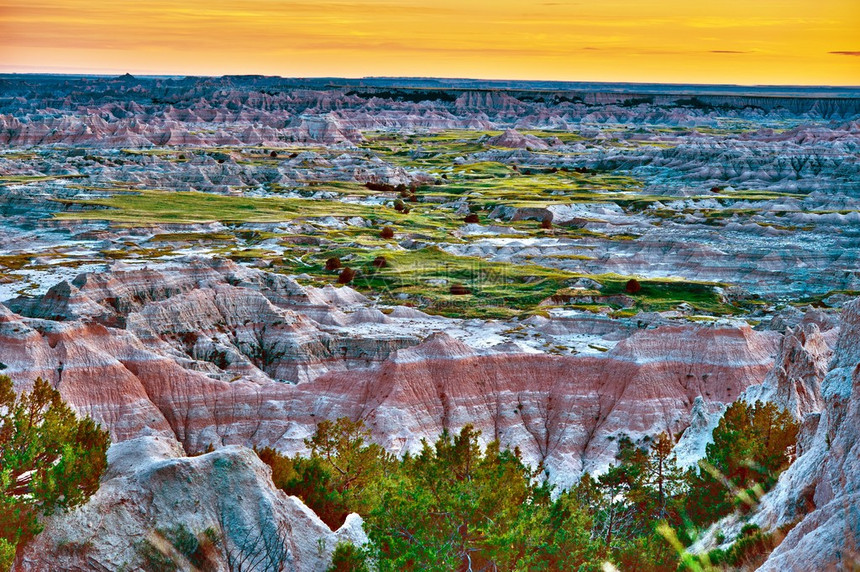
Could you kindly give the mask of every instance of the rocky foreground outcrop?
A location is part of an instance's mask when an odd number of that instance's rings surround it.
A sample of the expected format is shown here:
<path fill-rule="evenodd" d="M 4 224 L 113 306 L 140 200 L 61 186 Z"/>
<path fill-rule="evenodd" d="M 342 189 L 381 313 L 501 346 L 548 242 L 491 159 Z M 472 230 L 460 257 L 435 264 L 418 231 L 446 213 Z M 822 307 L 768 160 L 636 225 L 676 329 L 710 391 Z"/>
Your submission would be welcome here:
<path fill-rule="evenodd" d="M 828 372 L 840 330 L 834 318 L 816 311 L 808 311 L 796 328 L 787 331 L 781 342 L 777 361 L 762 383 L 747 389 L 743 396 L 744 400 L 751 403 L 758 401 L 769 401 L 777 403 L 799 420 L 803 420 L 806 415 L 819 413 L 824 407 L 821 386 Z"/>
<path fill-rule="evenodd" d="M 774 402 L 796 416 L 801 422 L 794 462 L 780 477 L 774 488 L 764 496 L 751 514 L 730 516 L 715 524 L 692 549 L 697 552 L 708 551 L 723 542 L 725 548 L 737 539 L 744 525 L 753 524 L 774 535 L 779 544 L 759 569 L 772 572 L 819 570 L 854 570 L 860 562 L 860 512 L 860 356 L 860 299 L 846 304 L 837 324 L 816 311 L 808 312 L 800 323 L 784 337 L 773 369 L 762 384 L 748 388 L 741 398 L 749 402 L 762 400 Z M 708 417 L 694 414 L 693 427 L 707 423 Z M 683 452 L 691 448 L 689 442 Z"/>
<path fill-rule="evenodd" d="M 820 412 L 810 413 L 805 418 L 799 438 L 799 458 L 781 477 L 774 490 L 764 497 L 761 508 L 752 520 L 768 528 L 797 523 L 760 569 L 765 571 L 854 569 L 860 562 L 860 422 L 860 301 L 855 301 L 845 307 L 839 337 L 829 369 L 820 386 L 824 404 Z"/>
<path fill-rule="evenodd" d="M 360 516 L 350 515 L 342 527 L 334 532 L 297 498 L 288 496 L 274 487 L 271 480 L 271 471 L 252 450 L 238 446 L 225 447 L 196 457 L 186 457 L 174 439 L 156 436 L 146 436 L 114 444 L 108 452 L 109 466 L 99 490 L 86 505 L 70 513 L 49 518 L 43 531 L 17 560 L 15 570 L 26 571 L 60 570 L 71 571 L 149 569 L 142 543 L 144 539 L 161 548 L 185 569 L 191 569 L 181 553 L 169 546 L 170 532 L 181 526 L 205 540 L 207 531 L 214 544 L 209 553 L 214 570 L 256 570 L 321 571 L 326 569 L 337 542 L 361 543 L 365 541 Z"/>

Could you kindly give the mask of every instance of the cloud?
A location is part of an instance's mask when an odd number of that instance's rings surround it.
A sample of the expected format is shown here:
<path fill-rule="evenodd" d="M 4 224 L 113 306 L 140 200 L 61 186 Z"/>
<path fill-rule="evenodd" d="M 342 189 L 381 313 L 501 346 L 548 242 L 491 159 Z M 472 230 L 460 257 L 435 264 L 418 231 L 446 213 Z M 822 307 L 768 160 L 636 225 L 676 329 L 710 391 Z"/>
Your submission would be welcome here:
<path fill-rule="evenodd" d="M 729 50 L 710 50 L 709 53 L 718 54 L 741 54 L 752 53 L 747 51 Z"/>
<path fill-rule="evenodd" d="M 860 56 L 860 51 L 830 51 L 829 54 L 833 55 L 854 56 Z"/>

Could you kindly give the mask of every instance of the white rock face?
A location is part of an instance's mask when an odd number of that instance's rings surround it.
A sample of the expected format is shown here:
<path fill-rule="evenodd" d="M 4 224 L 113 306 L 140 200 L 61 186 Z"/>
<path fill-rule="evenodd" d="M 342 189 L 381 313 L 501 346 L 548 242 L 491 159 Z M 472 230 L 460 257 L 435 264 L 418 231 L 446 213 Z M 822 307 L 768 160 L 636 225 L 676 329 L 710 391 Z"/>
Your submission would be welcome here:
<path fill-rule="evenodd" d="M 800 457 L 781 477 L 775 488 L 763 498 L 761 505 L 751 521 L 767 529 L 798 522 L 759 570 L 782 572 L 789 570 L 853 570 L 860 561 L 860 460 L 860 301 L 854 301 L 844 307 L 841 329 L 830 369 L 822 383 L 822 394 L 825 400 L 824 410 L 819 414 L 813 413 L 806 416 L 799 438 Z"/>
<path fill-rule="evenodd" d="M 758 401 L 770 401 L 776 403 L 800 420 L 807 414 L 820 412 L 824 405 L 821 393 L 821 385 L 829 368 L 839 328 L 821 329 L 827 325 L 814 322 L 817 312 L 809 312 L 797 328 L 788 331 L 782 341 L 775 365 L 762 384 L 752 386 L 744 392 L 742 399 L 750 403 Z"/>
<path fill-rule="evenodd" d="M 167 530 L 182 524 L 196 535 L 211 527 L 222 539 L 217 555 L 218 570 L 227 570 L 227 552 L 260 560 L 254 570 L 273 570 L 275 565 L 263 555 L 283 554 L 283 571 L 325 571 L 337 542 L 344 541 L 359 544 L 366 542 L 359 515 L 351 515 L 340 529 L 334 532 L 297 498 L 286 495 L 272 485 L 270 469 L 248 447 L 230 446 L 196 457 L 185 457 L 177 441 L 161 436 L 148 436 L 113 444 L 108 453 L 109 467 L 99 490 L 86 505 L 70 513 L 47 519 L 45 529 L 27 548 L 14 566 L 16 571 L 140 569 L 141 561 L 136 547 L 145 537 L 158 542 L 157 529 Z"/>
<path fill-rule="evenodd" d="M 692 467 L 701 459 L 705 457 L 707 445 L 713 441 L 713 432 L 726 409 L 727 405 L 716 403 L 706 404 L 701 395 L 695 399 L 691 413 L 690 425 L 684 432 L 673 449 L 679 467 Z"/>

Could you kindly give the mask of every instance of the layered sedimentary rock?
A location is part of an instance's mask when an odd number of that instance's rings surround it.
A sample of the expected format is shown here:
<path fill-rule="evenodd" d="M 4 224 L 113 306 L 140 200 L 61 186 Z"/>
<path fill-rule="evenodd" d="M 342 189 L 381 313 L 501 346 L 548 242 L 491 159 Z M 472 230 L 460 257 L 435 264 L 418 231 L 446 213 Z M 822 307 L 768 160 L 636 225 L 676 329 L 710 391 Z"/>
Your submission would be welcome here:
<path fill-rule="evenodd" d="M 134 558 L 133 542 L 183 522 L 195 531 L 220 526 L 239 507 L 224 534 L 271 530 L 264 522 L 292 523 L 290 567 L 321 568 L 336 537 L 272 487 L 265 469 L 246 447 L 260 445 L 297 453 L 319 420 L 344 416 L 367 421 L 375 440 L 398 453 L 468 423 L 547 468 L 554 483 L 571 484 L 584 470 L 601 471 L 613 458 L 618 437 L 684 432 L 675 450 L 685 466 L 700 458 L 725 406 L 738 398 L 775 401 L 804 422 L 795 463 L 753 519 L 767 529 L 805 518 L 773 555 L 773 568 L 805 560 L 827 568 L 856 549 L 856 468 L 857 306 L 846 306 L 841 328 L 832 318 L 860 288 L 859 98 L 856 88 L 751 88 L 672 86 L 608 86 L 422 79 L 346 82 L 254 77 L 114 78 L 0 77 L 0 216 L 0 370 L 25 391 L 41 375 L 81 412 L 92 415 L 112 432 L 111 468 L 101 492 L 82 511 L 56 518 L 19 564 L 35 571 L 56 562 L 69 569 L 115 569 Z M 471 256 L 524 271 L 522 283 L 499 281 L 493 289 L 542 292 L 531 307 L 494 308 L 508 319 L 454 319 L 424 314 L 426 293 L 451 293 L 449 276 L 435 276 L 395 293 L 301 286 L 335 281 L 333 274 L 314 271 L 330 249 L 359 269 L 383 224 L 395 227 L 396 238 L 385 245 L 397 273 L 396 257 Z M 193 205 L 219 200 L 230 213 L 162 213 L 176 192 L 195 191 Z M 157 188 L 138 210 L 145 222 L 95 203 Z M 643 290 L 639 296 L 618 293 L 619 276 L 637 276 Z M 806 312 L 787 303 L 800 297 L 825 309 Z M 565 282 L 548 295 L 540 286 L 543 275 Z M 479 216 L 479 224 L 458 225 L 467 213 Z M 224 490 L 234 472 L 239 492 Z M 327 545 L 314 556 L 316 538 Z"/>
<path fill-rule="evenodd" d="M 542 150 L 549 149 L 549 144 L 545 141 L 532 135 L 522 134 L 515 130 L 506 130 L 500 135 L 488 138 L 485 142 L 486 145 L 511 148 Z"/>
<path fill-rule="evenodd" d="M 765 376 L 772 363 L 780 335 L 744 327 L 668 326 L 637 331 L 600 357 L 479 350 L 440 332 L 422 341 L 402 327 L 400 336 L 379 335 L 370 340 L 339 338 L 321 324 L 326 316 L 368 323 L 397 320 L 406 327 L 415 317 L 354 308 L 363 298 L 349 290 L 303 288 L 289 279 L 229 264 L 196 262 L 159 270 L 142 270 L 83 276 L 38 298 L 10 302 L 28 318 L 4 309 L 0 340 L 6 372 L 24 388 L 38 375 L 53 382 L 68 401 L 106 425 L 118 441 L 149 431 L 176 437 L 190 453 L 225 444 L 271 445 L 288 452 L 298 451 L 318 420 L 343 416 L 366 419 L 378 440 L 394 451 L 418 448 L 420 440 L 469 423 L 506 445 L 519 446 L 529 462 L 545 462 L 559 482 L 570 482 L 584 469 L 602 468 L 614 456 L 613 439 L 624 433 L 640 435 L 684 430 L 696 397 L 708 403 L 728 403 Z"/>
<path fill-rule="evenodd" d="M 554 472 L 556 479 L 567 484 L 582 471 L 603 468 L 614 454 L 613 439 L 624 433 L 637 436 L 665 431 L 678 432 L 687 425 L 693 400 L 700 395 L 710 402 L 731 402 L 739 390 L 768 370 L 775 341 L 774 336 L 745 329 L 679 328 L 666 327 L 639 333 L 628 338 L 603 357 L 577 358 L 522 354 L 475 355 L 465 345 L 439 334 L 420 346 L 397 352 L 377 369 L 354 373 L 348 386 L 337 373 L 327 374 L 309 386 L 315 394 L 328 396 L 326 402 L 319 401 L 325 416 L 349 415 L 367 418 L 374 429 L 387 436 L 389 447 L 414 449 L 419 437 L 432 437 L 443 429 L 455 429 L 471 422 L 487 436 L 500 439 L 504 444 L 520 447 L 529 462 L 542 462 Z"/>

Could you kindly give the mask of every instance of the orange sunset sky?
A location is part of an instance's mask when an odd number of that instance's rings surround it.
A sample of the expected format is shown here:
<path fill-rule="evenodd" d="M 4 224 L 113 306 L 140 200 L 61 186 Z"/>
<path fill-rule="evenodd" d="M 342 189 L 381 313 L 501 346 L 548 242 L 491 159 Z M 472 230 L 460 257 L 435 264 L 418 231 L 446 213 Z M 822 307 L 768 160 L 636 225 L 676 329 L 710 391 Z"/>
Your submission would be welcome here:
<path fill-rule="evenodd" d="M 860 0 L 679 0 L 657 1 L 619 0 L 568 1 L 488 0 L 250 0 L 229 2 L 222 0 L 172 2 L 163 0 L 0 0 L 0 72 L 22 72 L 174 74 L 186 75 L 261 74 L 302 77 L 334 76 L 357 77 L 375 75 L 650 82 L 860 85 Z"/>

